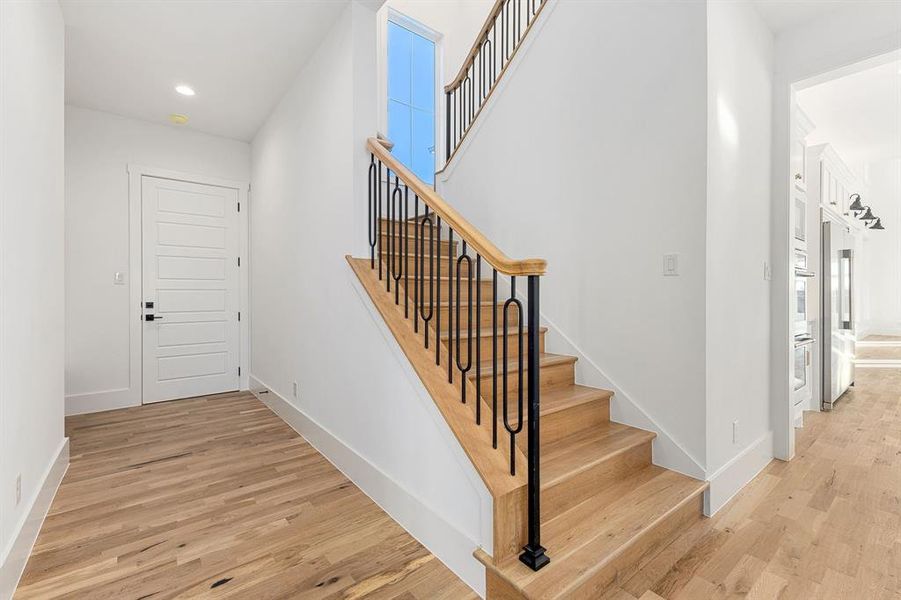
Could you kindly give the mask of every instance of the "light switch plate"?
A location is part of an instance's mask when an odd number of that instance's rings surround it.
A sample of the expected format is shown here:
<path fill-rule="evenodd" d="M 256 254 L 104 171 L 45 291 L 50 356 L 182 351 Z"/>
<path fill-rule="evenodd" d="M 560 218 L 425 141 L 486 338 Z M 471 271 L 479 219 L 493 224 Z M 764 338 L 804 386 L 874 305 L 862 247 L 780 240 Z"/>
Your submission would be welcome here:
<path fill-rule="evenodd" d="M 125 281 L 125 274 L 122 272 L 116 272 L 114 275 L 114 284 L 117 285 L 124 285 Z"/>
<path fill-rule="evenodd" d="M 679 276 L 679 254 L 665 254 L 663 264 L 663 276 Z"/>
<path fill-rule="evenodd" d="M 771 281 L 772 279 L 772 269 L 770 265 L 766 260 L 764 263 L 764 280 L 767 281 Z"/>

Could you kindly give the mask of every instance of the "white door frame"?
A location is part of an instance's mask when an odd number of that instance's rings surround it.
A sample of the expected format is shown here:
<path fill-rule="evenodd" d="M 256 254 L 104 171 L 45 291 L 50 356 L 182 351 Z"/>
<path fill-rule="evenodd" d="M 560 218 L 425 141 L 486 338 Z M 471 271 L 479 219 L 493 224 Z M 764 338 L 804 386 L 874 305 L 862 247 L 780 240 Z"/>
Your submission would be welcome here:
<path fill-rule="evenodd" d="M 142 177 L 146 176 L 222 187 L 236 190 L 241 209 L 238 216 L 240 269 L 239 274 L 239 309 L 241 313 L 239 329 L 238 359 L 241 370 L 239 389 L 244 390 L 249 389 L 249 367 L 250 361 L 249 276 L 250 262 L 248 254 L 249 242 L 249 207 L 248 202 L 249 182 L 232 180 L 136 164 L 127 164 L 129 182 L 129 313 L 131 321 L 129 327 L 129 384 L 128 388 L 129 406 L 140 406 L 143 402 L 143 349 L 142 338 L 143 334 L 142 285 L 143 278 L 142 209 Z"/>

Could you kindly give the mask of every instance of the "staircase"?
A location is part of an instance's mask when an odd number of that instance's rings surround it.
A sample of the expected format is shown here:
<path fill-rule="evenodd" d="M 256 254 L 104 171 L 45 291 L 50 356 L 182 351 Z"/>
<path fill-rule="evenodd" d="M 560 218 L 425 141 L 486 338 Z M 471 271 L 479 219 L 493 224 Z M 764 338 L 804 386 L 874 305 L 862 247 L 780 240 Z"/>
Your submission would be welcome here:
<path fill-rule="evenodd" d="M 493 554 L 478 548 L 474 556 L 486 566 L 488 599 L 599 598 L 636 573 L 688 525 L 701 518 L 705 483 L 651 464 L 654 433 L 609 421 L 612 392 L 575 383 L 575 357 L 550 353 L 545 348 L 546 329 L 537 324 L 537 281 L 544 270 L 543 260 L 509 260 L 429 188 L 393 158 L 382 140 L 371 139 L 370 204 L 371 257 L 347 259 L 437 404 L 495 500 Z M 523 274 L 510 276 L 511 287 L 525 275 L 530 283 L 528 304 L 513 290 L 501 293 L 500 284 L 506 271 Z M 524 473 L 537 475 L 531 485 Z"/>
<path fill-rule="evenodd" d="M 652 464 L 653 433 L 610 421 L 611 391 L 579 385 L 575 380 L 576 357 L 548 352 L 539 316 L 540 281 L 547 267 L 542 259 L 512 260 L 391 155 L 389 141 L 371 138 L 366 145 L 371 154 L 369 170 L 369 258 L 346 258 L 493 497 L 493 549 L 476 549 L 474 556 L 485 565 L 489 600 L 623 598 L 618 588 L 655 557 L 687 526 L 702 518 L 702 500 L 707 484 Z M 447 160 L 451 159 L 547 0 L 498 0 L 455 80 L 447 86 Z"/>

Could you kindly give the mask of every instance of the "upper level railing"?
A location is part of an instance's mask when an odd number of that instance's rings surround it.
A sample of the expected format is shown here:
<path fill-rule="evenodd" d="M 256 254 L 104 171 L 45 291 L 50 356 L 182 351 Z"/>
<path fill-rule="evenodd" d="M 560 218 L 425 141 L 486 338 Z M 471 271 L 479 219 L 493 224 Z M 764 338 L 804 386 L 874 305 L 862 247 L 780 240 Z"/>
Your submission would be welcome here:
<path fill-rule="evenodd" d="M 366 145 L 371 154 L 368 195 L 368 239 L 371 267 L 385 283 L 386 294 L 393 292 L 395 305 L 402 305 L 405 319 L 411 319 L 414 332 L 422 335 L 425 349 L 434 346 L 436 366 L 446 362 L 448 383 L 459 377 L 462 402 L 473 401 L 475 425 L 482 425 L 482 403 L 490 401 L 492 445 L 497 450 L 501 425 L 509 438 L 511 476 L 516 474 L 517 435 L 527 435 L 528 541 L 519 559 L 536 571 L 550 561 L 540 543 L 539 408 L 540 404 L 539 279 L 547 270 L 543 259 L 512 260 L 392 155 L 388 141 L 371 137 Z M 490 370 L 490 381 L 483 374 L 482 340 L 488 337 L 483 328 L 483 310 L 489 310 L 491 349 L 484 368 Z M 501 305 L 498 301 L 498 273 L 510 277 L 510 293 Z M 483 304 L 483 262 L 491 272 L 491 298 Z M 527 277 L 527 306 L 517 295 L 517 278 Z M 476 398 L 467 398 L 467 378 L 475 381 Z M 458 257 L 455 236 L 459 238 L 461 248 Z"/>
<path fill-rule="evenodd" d="M 529 30 L 548 0 L 497 0 L 455 78 L 445 87 L 446 101 L 446 147 L 445 160 L 449 162 L 516 53 Z"/>

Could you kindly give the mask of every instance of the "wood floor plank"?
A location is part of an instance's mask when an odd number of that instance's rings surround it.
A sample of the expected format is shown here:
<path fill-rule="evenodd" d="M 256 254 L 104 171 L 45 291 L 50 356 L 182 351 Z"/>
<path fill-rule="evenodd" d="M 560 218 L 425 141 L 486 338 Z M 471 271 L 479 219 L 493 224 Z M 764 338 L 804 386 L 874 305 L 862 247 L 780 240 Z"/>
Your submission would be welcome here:
<path fill-rule="evenodd" d="M 233 393 L 66 418 L 66 431 L 70 439 L 71 464 L 42 529 L 15 596 L 16 600 L 63 598 L 126 600 L 174 598 L 344 598 L 441 599 L 476 598 L 475 594 L 279 418 L 249 393 Z"/>
<path fill-rule="evenodd" d="M 901 369 L 857 369 L 856 385 L 837 403 L 832 413 L 804 413 L 804 428 L 797 430 L 796 457 L 790 462 L 774 461 L 713 518 L 696 523 L 621 586 L 626 592 L 639 598 L 648 590 L 665 599 L 730 598 L 742 597 L 757 600 L 802 600 L 836 598 L 887 598 L 901 600 Z"/>

